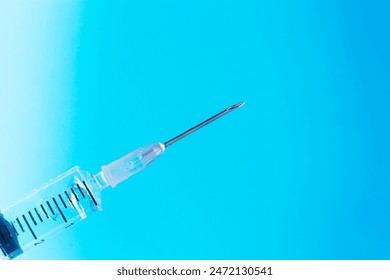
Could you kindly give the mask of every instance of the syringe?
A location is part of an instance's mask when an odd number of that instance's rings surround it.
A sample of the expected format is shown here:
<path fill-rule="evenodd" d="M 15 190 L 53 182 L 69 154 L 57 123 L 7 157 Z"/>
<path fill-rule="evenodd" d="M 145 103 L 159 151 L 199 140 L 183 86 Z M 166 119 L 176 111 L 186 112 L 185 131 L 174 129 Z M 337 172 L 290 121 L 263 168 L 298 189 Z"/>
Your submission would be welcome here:
<path fill-rule="evenodd" d="M 210 118 L 164 143 L 158 142 L 136 150 L 113 162 L 102 167 L 101 171 L 94 176 L 77 166 L 49 181 L 15 204 L 4 211 L 0 212 L 0 259 L 12 259 L 20 255 L 28 248 L 44 243 L 47 238 L 68 228 L 87 217 L 87 213 L 101 211 L 101 191 L 108 186 L 114 187 L 119 183 L 145 168 L 165 152 L 165 148 L 218 118 L 242 106 L 243 102 L 231 106 Z"/>

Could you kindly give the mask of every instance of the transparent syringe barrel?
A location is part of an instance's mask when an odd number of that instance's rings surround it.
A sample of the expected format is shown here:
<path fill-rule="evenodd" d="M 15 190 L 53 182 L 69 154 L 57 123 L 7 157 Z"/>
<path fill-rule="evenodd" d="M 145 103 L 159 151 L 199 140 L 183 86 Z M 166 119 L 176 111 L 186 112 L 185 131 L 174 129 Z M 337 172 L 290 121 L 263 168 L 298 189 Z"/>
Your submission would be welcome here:
<path fill-rule="evenodd" d="M 42 186 L 34 190 L 30 195 L 4 211 L 0 212 L 0 258 L 9 259 L 15 258 L 28 248 L 32 246 L 36 246 L 43 243 L 48 237 L 68 228 L 87 217 L 87 213 L 101 210 L 101 189 L 98 183 L 93 176 L 77 167 L 75 167 L 51 180 Z"/>

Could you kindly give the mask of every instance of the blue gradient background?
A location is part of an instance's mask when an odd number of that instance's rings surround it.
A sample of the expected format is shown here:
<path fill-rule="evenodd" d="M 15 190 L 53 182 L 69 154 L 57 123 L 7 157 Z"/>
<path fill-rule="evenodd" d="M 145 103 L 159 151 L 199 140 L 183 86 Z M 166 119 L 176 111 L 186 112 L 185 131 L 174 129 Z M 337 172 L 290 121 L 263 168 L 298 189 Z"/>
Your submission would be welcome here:
<path fill-rule="evenodd" d="M 390 180 L 389 163 L 390 72 L 389 5 L 384 1 L 345 1 L 308 1 L 129 1 L 33 1 L 29 3 L 3 0 L 0 5 L 0 177 L 0 206 L 5 207 L 38 185 L 77 164 L 94 173 L 105 164 L 136 148 L 157 141 L 164 141 L 233 103 L 247 101 L 244 107 L 171 147 L 163 157 L 148 169 L 112 190 L 104 191 L 104 212 L 91 216 L 82 223 L 23 255 L 20 259 L 390 259 Z"/>

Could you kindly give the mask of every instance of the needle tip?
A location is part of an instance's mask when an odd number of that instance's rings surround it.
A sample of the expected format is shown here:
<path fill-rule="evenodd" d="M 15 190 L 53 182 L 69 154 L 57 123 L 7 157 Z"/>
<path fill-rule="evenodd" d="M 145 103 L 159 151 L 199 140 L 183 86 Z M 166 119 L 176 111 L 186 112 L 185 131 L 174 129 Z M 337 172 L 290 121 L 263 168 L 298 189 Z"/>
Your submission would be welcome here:
<path fill-rule="evenodd" d="M 246 103 L 245 102 L 242 102 L 235 104 L 229 107 L 228 110 L 233 110 L 242 106 Z"/>
<path fill-rule="evenodd" d="M 246 102 L 241 102 L 231 106 L 217 114 L 199 124 L 191 128 L 179 135 L 175 137 L 164 143 L 164 146 L 167 147 L 172 144 L 176 142 L 186 136 L 192 133 L 202 127 L 206 125 L 223 116 L 224 115 L 229 113 L 235 109 L 240 107 L 244 105 L 245 103 Z"/>

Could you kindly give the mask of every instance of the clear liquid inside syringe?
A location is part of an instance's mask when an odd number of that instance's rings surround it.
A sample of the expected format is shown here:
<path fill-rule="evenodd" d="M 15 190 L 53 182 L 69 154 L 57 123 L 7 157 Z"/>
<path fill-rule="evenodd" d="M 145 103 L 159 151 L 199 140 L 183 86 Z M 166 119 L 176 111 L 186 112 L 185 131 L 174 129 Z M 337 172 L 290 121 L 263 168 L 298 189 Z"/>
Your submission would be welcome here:
<path fill-rule="evenodd" d="M 70 227 L 79 221 L 86 218 L 89 212 L 101 210 L 101 189 L 95 178 L 78 167 L 74 168 L 55 178 L 33 192 L 31 195 L 4 211 L 0 217 L 0 242 L 6 246 L 0 246 L 3 254 L 9 258 L 13 258 L 19 255 L 29 247 L 38 245 L 43 243 L 47 236 L 55 234 L 62 230 Z"/>
<path fill-rule="evenodd" d="M 0 256 L 6 259 L 12 259 L 19 255 L 28 248 L 44 243 L 47 237 L 54 235 L 72 226 L 78 222 L 86 218 L 89 212 L 101 210 L 101 193 L 103 189 L 109 186 L 115 187 L 119 183 L 145 168 L 153 161 L 163 154 L 165 147 L 162 143 L 155 143 L 136 150 L 113 162 L 102 167 L 102 171 L 93 176 L 77 167 L 71 169 L 36 189 L 28 196 L 15 204 L 0 214 Z"/>

